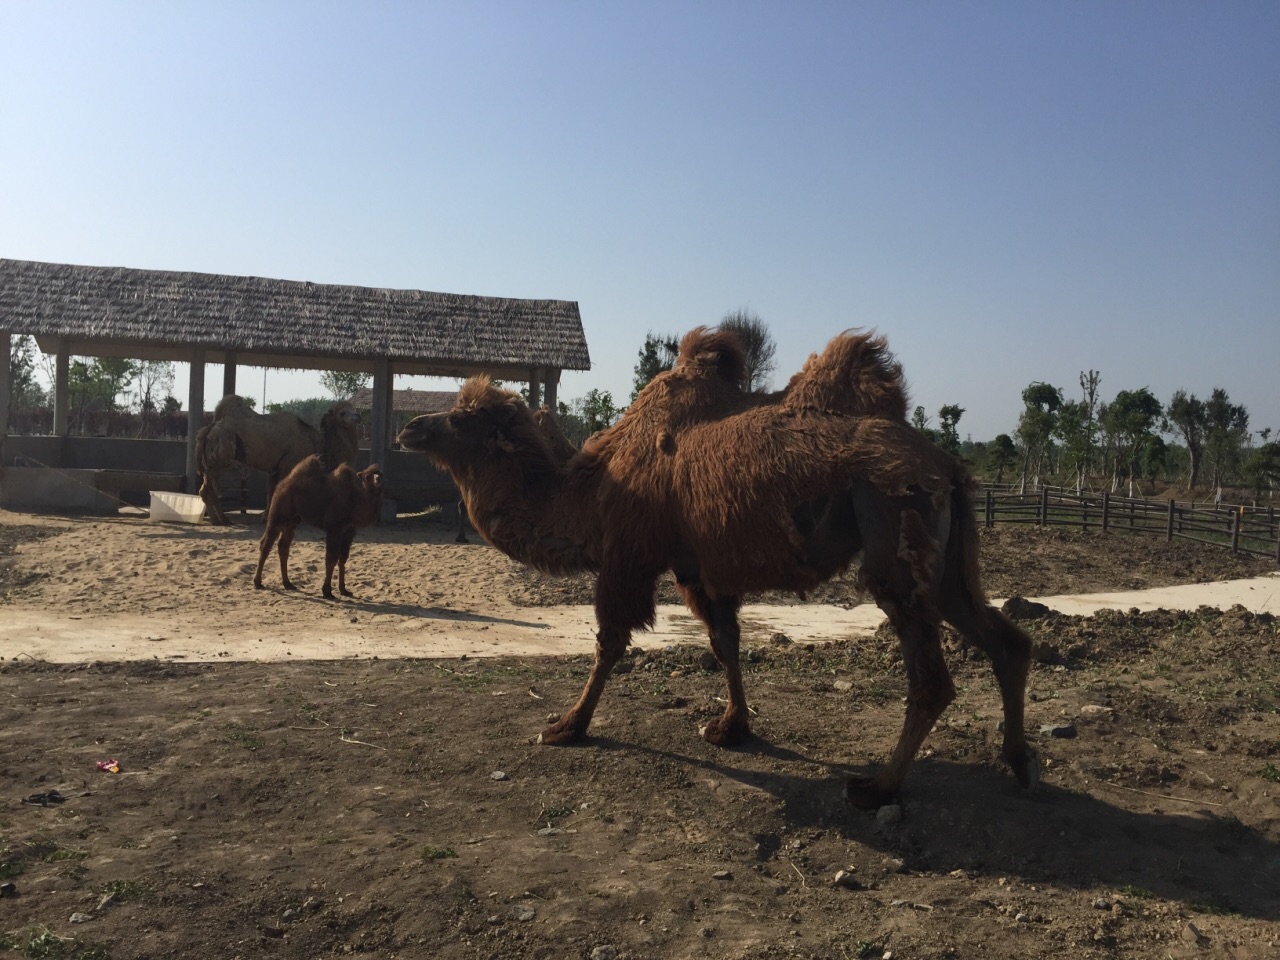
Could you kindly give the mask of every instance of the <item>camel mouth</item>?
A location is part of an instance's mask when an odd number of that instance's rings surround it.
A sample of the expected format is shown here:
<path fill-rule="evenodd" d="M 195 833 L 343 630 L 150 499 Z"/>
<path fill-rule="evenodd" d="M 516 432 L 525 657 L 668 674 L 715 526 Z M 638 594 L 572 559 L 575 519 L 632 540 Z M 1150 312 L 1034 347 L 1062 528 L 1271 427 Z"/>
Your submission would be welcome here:
<path fill-rule="evenodd" d="M 408 424 L 396 437 L 396 441 L 403 449 L 413 452 L 429 452 L 432 446 L 435 432 L 429 422 L 419 422 L 422 418 L 418 418 Z"/>

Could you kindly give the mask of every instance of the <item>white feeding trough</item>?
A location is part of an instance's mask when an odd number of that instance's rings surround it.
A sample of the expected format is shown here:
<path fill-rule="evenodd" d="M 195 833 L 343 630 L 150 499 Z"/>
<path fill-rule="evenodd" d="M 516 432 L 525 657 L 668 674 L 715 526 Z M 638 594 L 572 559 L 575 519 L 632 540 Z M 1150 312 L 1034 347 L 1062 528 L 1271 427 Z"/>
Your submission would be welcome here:
<path fill-rule="evenodd" d="M 204 515 L 204 501 L 197 495 L 163 491 L 150 491 L 150 507 L 149 520 L 156 521 L 199 523 Z"/>

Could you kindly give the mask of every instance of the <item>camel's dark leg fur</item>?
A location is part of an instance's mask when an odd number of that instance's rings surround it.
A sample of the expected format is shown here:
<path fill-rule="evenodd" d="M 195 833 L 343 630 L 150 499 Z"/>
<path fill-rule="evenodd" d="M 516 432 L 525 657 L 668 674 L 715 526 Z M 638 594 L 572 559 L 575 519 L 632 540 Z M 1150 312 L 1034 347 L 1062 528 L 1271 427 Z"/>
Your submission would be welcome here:
<path fill-rule="evenodd" d="M 728 704 L 722 717 L 709 722 L 702 732 L 704 739 L 717 746 L 732 747 L 741 744 L 750 734 L 749 715 L 739 660 L 740 631 L 737 615 L 741 601 L 736 597 L 711 599 L 699 585 L 680 585 L 680 591 L 691 611 L 707 625 L 712 650 L 725 672 Z"/>
<path fill-rule="evenodd" d="M 555 723 L 543 730 L 537 741 L 544 744 L 561 744 L 574 742 L 585 736 L 597 705 L 612 670 L 624 656 L 633 630 L 654 625 L 656 614 L 654 594 L 658 571 L 637 569 L 633 558 L 614 554 L 620 558 L 618 563 L 601 572 L 596 584 L 596 615 L 599 626 L 596 647 L 596 658 L 589 678 L 577 703 Z"/>
<path fill-rule="evenodd" d="M 849 802 L 862 809 L 873 809 L 890 802 L 899 790 L 909 767 L 921 745 L 945 709 L 955 697 L 955 689 L 941 651 L 938 625 L 916 609 L 899 604 L 891 599 L 879 599 L 879 603 L 899 635 L 908 684 L 906 716 L 898 742 L 890 759 L 874 779 L 858 777 L 850 779 L 846 789 Z"/>
<path fill-rule="evenodd" d="M 583 739 L 586 733 L 611 671 L 624 656 L 630 637 L 630 631 L 603 627 L 597 633 L 596 658 L 591 673 L 579 699 L 556 723 L 544 729 L 538 737 L 538 742 L 544 744 L 567 744 Z"/>
<path fill-rule="evenodd" d="M 296 526 L 286 526 L 281 533 L 278 548 L 281 573 L 283 587 L 288 590 L 297 590 L 296 586 L 289 580 L 287 570 L 290 547 L 296 532 Z"/>

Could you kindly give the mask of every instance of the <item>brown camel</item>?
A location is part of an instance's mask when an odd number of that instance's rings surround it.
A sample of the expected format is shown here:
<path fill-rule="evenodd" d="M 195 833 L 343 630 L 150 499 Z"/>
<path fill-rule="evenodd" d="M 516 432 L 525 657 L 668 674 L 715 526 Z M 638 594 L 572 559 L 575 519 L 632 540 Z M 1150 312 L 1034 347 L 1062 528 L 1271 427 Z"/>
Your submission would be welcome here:
<path fill-rule="evenodd" d="M 326 531 L 325 578 L 321 594 L 333 600 L 332 577 L 335 564 L 338 570 L 339 594 L 351 596 L 345 585 L 345 566 L 357 529 L 378 521 L 384 497 L 383 475 L 376 463 L 356 473 L 347 463 L 329 472 L 319 456 L 311 455 L 298 464 L 276 488 L 269 507 L 266 528 L 260 541 L 260 553 L 254 580 L 255 588 L 261 589 L 263 568 L 273 546 L 279 538 L 278 552 L 283 586 L 289 590 L 297 589 L 288 576 L 288 556 L 297 526 L 304 521 Z"/>
<path fill-rule="evenodd" d="M 738 745 L 750 732 L 739 660 L 738 608 L 744 593 L 770 589 L 804 592 L 843 570 L 861 553 L 860 582 L 885 612 L 900 638 L 909 683 L 905 723 L 892 757 L 874 778 L 854 777 L 847 786 L 847 798 L 860 808 L 878 807 L 896 795 L 917 750 L 955 693 L 940 646 L 939 625 L 945 619 L 990 656 L 1001 692 L 1005 719 L 1003 755 L 1024 788 L 1038 779 L 1038 762 L 1025 741 L 1023 709 L 1031 641 L 1010 620 L 987 604 L 979 583 L 977 531 L 970 499 L 972 482 L 963 465 L 908 424 L 902 376 L 881 338 L 852 332 L 837 337 L 778 393 L 764 396 L 742 390 L 743 352 L 734 334 L 697 329 L 685 336 L 675 367 L 649 384 L 616 425 L 595 435 L 566 463 L 557 459 L 521 400 L 480 378 L 467 381 L 450 413 L 416 418 L 399 436 L 402 447 L 426 452 L 451 472 L 464 497 L 473 523 L 490 543 L 516 559 L 552 573 L 596 570 L 597 660 L 579 701 L 539 737 L 546 744 L 583 738 L 611 670 L 623 656 L 633 630 L 654 625 L 656 579 L 670 569 L 690 610 L 707 624 L 713 651 L 725 671 L 729 706 L 702 731 L 709 743 Z"/>
<path fill-rule="evenodd" d="M 212 423 L 196 432 L 196 467 L 202 479 L 199 490 L 212 523 L 223 524 L 230 522 L 222 509 L 216 474 L 235 463 L 265 471 L 268 477 L 267 496 L 269 505 L 278 482 L 308 455 L 321 455 L 329 468 L 354 461 L 358 453 L 359 414 L 349 401 L 337 400 L 323 416 L 319 430 L 287 411 L 257 414 L 242 397 L 230 393 L 218 402 Z"/>

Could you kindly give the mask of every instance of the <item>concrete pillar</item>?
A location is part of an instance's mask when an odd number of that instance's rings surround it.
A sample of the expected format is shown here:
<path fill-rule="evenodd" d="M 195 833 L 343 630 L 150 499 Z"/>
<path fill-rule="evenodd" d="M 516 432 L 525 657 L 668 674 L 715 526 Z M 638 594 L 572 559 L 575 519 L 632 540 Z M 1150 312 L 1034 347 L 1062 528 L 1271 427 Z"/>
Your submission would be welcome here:
<path fill-rule="evenodd" d="M 69 345 L 64 337 L 58 341 L 55 359 L 55 372 L 52 435 L 66 437 L 69 432 Z"/>
<path fill-rule="evenodd" d="M 390 416 L 392 375 L 390 361 L 384 357 L 375 361 L 371 417 L 372 415 L 370 453 L 370 463 L 384 464 L 386 460 L 386 453 L 390 443 Z"/>
<path fill-rule="evenodd" d="M 186 492 L 195 493 L 198 488 L 198 479 L 196 465 L 196 434 L 203 425 L 205 368 L 204 353 L 202 349 L 197 348 L 192 351 L 190 363 L 190 375 L 188 405 L 188 422 L 186 472 Z"/>
<path fill-rule="evenodd" d="M 226 350 L 224 354 L 223 387 L 223 397 L 236 393 L 236 385 L 237 363 L 235 350 Z"/>
<path fill-rule="evenodd" d="M 529 404 L 532 409 L 536 409 L 541 403 L 541 390 L 540 369 L 536 367 L 532 367 L 529 374 L 528 395 Z"/>
<path fill-rule="evenodd" d="M 0 330 L 0 344 L 4 349 L 4 356 L 0 361 L 0 444 L 7 435 L 11 405 L 11 393 L 13 384 L 11 366 L 12 339 L 9 332 Z"/>
<path fill-rule="evenodd" d="M 553 414 L 557 413 L 558 391 L 558 385 L 561 373 L 560 368 L 548 368 L 546 372 L 545 395 L 545 402 Z"/>

